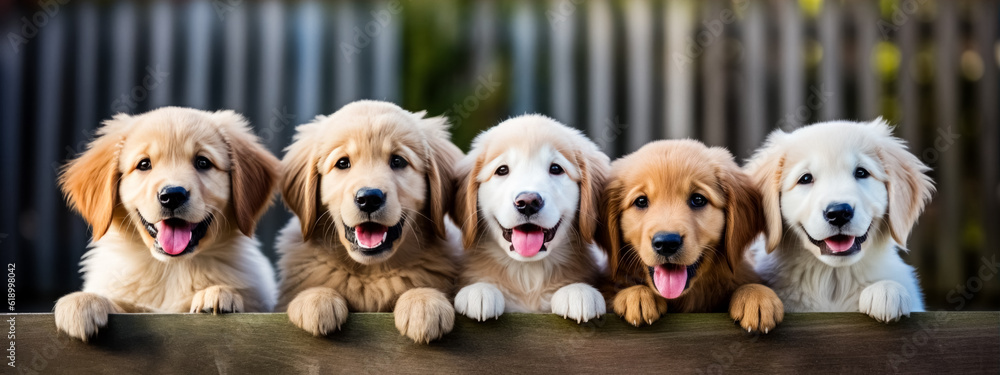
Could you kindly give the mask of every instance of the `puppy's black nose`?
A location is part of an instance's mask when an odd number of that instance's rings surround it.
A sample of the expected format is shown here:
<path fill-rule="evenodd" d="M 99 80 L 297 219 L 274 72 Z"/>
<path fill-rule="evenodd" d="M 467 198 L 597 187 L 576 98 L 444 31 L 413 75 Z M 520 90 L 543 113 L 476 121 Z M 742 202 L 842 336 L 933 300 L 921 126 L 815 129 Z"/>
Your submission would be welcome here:
<path fill-rule="evenodd" d="M 532 216 L 541 210 L 544 205 L 544 201 L 538 193 L 534 192 L 521 192 L 515 197 L 514 206 L 518 212 L 526 216 Z"/>
<path fill-rule="evenodd" d="M 368 188 L 362 188 L 356 193 L 355 203 L 360 210 L 367 213 L 371 213 L 383 207 L 385 202 L 385 194 L 380 189 Z"/>
<path fill-rule="evenodd" d="M 190 196 L 190 194 L 185 188 L 177 186 L 169 186 L 162 189 L 157 195 L 162 207 L 170 210 L 174 210 L 187 202 Z"/>
<path fill-rule="evenodd" d="M 683 245 L 683 237 L 676 233 L 658 232 L 652 237 L 652 247 L 655 252 L 665 257 L 668 257 L 676 253 Z"/>
<path fill-rule="evenodd" d="M 854 210 L 849 204 L 843 203 L 835 203 L 829 205 L 824 211 L 824 216 L 829 223 L 835 226 L 842 226 L 848 223 L 853 218 Z"/>

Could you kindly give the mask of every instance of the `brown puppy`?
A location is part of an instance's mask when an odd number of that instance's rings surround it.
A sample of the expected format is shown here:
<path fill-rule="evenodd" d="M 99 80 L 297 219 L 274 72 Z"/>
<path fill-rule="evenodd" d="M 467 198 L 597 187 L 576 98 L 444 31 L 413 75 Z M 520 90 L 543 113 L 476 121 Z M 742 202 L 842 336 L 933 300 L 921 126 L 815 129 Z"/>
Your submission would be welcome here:
<path fill-rule="evenodd" d="M 429 342 L 450 331 L 454 320 L 454 310 L 446 295 L 451 293 L 457 273 L 458 230 L 444 217 L 450 206 L 453 177 L 451 168 L 463 155 L 449 140 L 446 120 L 442 118 L 423 118 L 424 113 L 410 113 L 391 103 L 371 101 L 360 101 L 346 105 L 335 113 L 298 127 L 294 143 L 289 147 L 282 164 L 284 174 L 283 197 L 287 205 L 296 215 L 282 231 L 278 240 L 280 283 L 279 311 L 287 310 L 291 321 L 304 330 L 319 335 L 337 330 L 351 312 L 395 312 L 395 323 L 400 332 L 418 342 Z M 455 240 L 449 244 L 446 224 L 450 226 Z"/>
<path fill-rule="evenodd" d="M 54 308 L 57 329 L 85 341 L 107 323 L 109 313 L 144 312 L 266 312 L 273 308 L 276 296 L 273 268 L 252 236 L 257 220 L 272 200 L 277 178 L 278 160 L 260 144 L 243 117 L 231 111 L 209 112 L 187 108 L 165 107 L 135 116 L 120 114 L 105 122 L 86 151 L 67 165 L 60 177 L 60 184 L 72 207 L 79 212 L 93 228 L 93 240 L 81 263 L 84 282 L 83 291 L 61 297 Z"/>
<path fill-rule="evenodd" d="M 599 240 L 609 255 L 609 268 L 619 290 L 612 304 L 614 311 L 633 325 L 651 324 L 668 310 L 679 312 L 712 312 L 729 310 L 731 316 L 749 331 L 769 332 L 783 319 L 783 304 L 772 290 L 758 283 L 759 279 L 743 256 L 748 245 L 764 230 L 765 222 L 759 193 L 735 163 L 731 154 L 723 148 L 709 148 L 694 140 L 670 140 L 651 143 L 613 163 L 611 179 L 606 189 Z"/>

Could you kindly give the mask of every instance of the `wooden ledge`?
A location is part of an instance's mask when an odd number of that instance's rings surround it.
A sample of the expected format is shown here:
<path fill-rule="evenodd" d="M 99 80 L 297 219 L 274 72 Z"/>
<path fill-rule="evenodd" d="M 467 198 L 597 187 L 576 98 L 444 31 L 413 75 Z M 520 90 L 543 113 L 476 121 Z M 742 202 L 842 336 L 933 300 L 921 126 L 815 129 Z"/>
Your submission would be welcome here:
<path fill-rule="evenodd" d="M 108 328 L 88 345 L 56 332 L 52 314 L 13 314 L 2 319 L 15 318 L 17 371 L 52 373 L 208 373 L 231 374 L 256 373 L 440 373 L 463 372 L 494 373 L 604 373 L 667 372 L 673 373 L 770 372 L 901 372 L 1000 373 L 1000 312 L 920 312 L 898 323 L 885 325 L 858 313 L 787 314 L 784 323 L 768 335 L 752 335 L 741 330 L 724 314 L 669 314 L 651 326 L 636 329 L 611 314 L 595 322 L 579 325 L 550 314 L 506 314 L 499 319 L 481 323 L 459 316 L 453 332 L 430 345 L 415 344 L 395 330 L 392 314 L 352 313 L 342 330 L 327 337 L 314 337 L 290 324 L 285 314 L 232 314 L 215 316 L 187 314 L 129 314 L 111 315 Z"/>

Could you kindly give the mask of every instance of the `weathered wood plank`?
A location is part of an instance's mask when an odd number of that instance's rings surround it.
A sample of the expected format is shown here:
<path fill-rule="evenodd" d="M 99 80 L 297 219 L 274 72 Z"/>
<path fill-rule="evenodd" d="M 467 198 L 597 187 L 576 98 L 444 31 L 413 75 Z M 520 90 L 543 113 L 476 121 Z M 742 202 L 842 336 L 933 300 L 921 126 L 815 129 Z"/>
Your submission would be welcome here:
<path fill-rule="evenodd" d="M 341 331 L 326 337 L 313 337 L 290 324 L 285 314 L 232 314 L 228 315 L 150 314 L 111 315 L 108 328 L 89 345 L 56 333 L 52 314 L 21 314 L 16 316 L 17 365 L 24 370 L 31 368 L 47 373 L 310 373 L 442 373 L 475 371 L 485 373 L 529 373 L 663 372 L 763 372 L 767 373 L 848 372 L 907 372 L 997 373 L 1000 369 L 1000 312 L 918 313 L 896 324 L 881 324 L 861 314 L 841 313 L 815 314 L 787 314 L 785 322 L 768 336 L 743 333 L 725 314 L 670 314 L 649 327 L 633 328 L 611 314 L 594 323 L 579 325 L 553 315 L 509 314 L 482 324 L 460 316 L 452 333 L 430 345 L 415 344 L 395 331 L 392 314 L 352 314 Z"/>

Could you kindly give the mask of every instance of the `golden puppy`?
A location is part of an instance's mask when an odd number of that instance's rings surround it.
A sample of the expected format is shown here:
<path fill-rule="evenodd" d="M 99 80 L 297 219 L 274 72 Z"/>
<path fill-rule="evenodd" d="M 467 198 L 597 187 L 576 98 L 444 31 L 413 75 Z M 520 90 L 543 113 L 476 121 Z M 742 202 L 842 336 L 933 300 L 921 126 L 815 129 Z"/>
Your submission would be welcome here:
<path fill-rule="evenodd" d="M 694 140 L 671 140 L 654 142 L 614 162 L 602 212 L 603 227 L 598 240 L 608 252 L 610 271 L 618 287 L 626 287 L 615 296 L 612 306 L 615 312 L 634 325 L 651 324 L 667 311 L 684 312 L 711 312 L 728 310 L 744 329 L 768 332 L 783 319 L 783 304 L 771 289 L 759 284 L 759 279 L 743 256 L 747 247 L 765 228 L 761 195 L 737 166 L 729 152 L 721 148 L 709 148 Z"/>
<path fill-rule="evenodd" d="M 454 217 L 462 226 L 467 255 L 460 281 L 464 286 L 455 296 L 455 308 L 459 313 L 480 321 L 499 316 L 505 312 L 553 313 L 581 323 L 598 317 L 606 311 L 605 299 L 593 286 L 601 272 L 598 262 L 599 251 L 590 246 L 597 227 L 598 200 L 610 159 L 579 131 L 540 115 L 524 115 L 507 120 L 478 136 L 462 165 L 464 180 L 460 185 Z"/>
<path fill-rule="evenodd" d="M 395 311 L 395 323 L 400 332 L 418 342 L 429 342 L 451 331 L 454 319 L 454 310 L 446 295 L 451 292 L 457 272 L 456 260 L 457 245 L 447 242 L 446 213 L 450 206 L 453 181 L 451 167 L 461 156 L 461 151 L 450 142 L 446 120 L 442 118 L 423 118 L 424 113 L 411 113 L 389 103 L 373 101 L 359 101 L 347 105 L 328 117 L 321 116 L 311 123 L 299 126 L 294 140 L 283 160 L 283 196 L 286 204 L 296 215 L 281 232 L 278 240 L 280 283 L 279 312 L 287 309 L 290 321 L 314 335 L 326 334 L 339 328 L 348 316 L 348 311 L 367 312 Z"/>
<path fill-rule="evenodd" d="M 105 123 L 85 153 L 69 163 L 60 176 L 60 184 L 72 207 L 82 215 L 93 229 L 93 240 L 81 263 L 84 282 L 83 291 L 63 296 L 54 307 L 57 329 L 85 341 L 107 323 L 108 313 L 141 312 L 215 312 L 270 311 L 275 303 L 276 293 L 273 268 L 258 248 L 259 244 L 252 236 L 257 220 L 271 200 L 277 179 L 278 160 L 260 145 L 243 117 L 231 111 L 209 112 L 186 108 L 166 107 L 135 116 L 120 114 Z"/>

